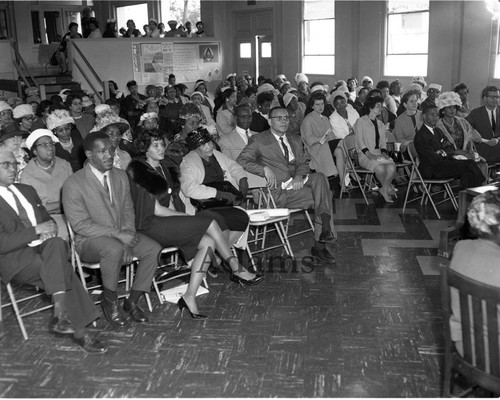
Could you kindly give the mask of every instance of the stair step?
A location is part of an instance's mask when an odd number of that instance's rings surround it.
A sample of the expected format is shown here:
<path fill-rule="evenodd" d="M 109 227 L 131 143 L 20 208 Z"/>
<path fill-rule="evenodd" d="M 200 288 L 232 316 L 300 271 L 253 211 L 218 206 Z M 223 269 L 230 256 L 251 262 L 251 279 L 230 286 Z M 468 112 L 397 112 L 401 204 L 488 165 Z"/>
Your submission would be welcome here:
<path fill-rule="evenodd" d="M 71 76 L 61 75 L 55 75 L 53 76 L 40 76 L 34 77 L 37 83 L 40 84 L 55 84 L 70 83 L 72 82 L 72 78 Z"/>

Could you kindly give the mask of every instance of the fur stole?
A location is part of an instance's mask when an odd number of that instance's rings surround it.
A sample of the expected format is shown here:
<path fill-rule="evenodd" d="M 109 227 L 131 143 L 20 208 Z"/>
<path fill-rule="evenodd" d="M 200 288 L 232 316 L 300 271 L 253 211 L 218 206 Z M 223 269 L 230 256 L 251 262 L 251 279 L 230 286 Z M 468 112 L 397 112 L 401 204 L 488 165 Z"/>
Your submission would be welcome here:
<path fill-rule="evenodd" d="M 127 168 L 127 172 L 131 180 L 136 184 L 141 187 L 156 198 L 160 204 L 166 207 L 169 207 L 171 196 L 173 199 L 176 210 L 178 205 L 176 199 L 181 200 L 178 196 L 180 188 L 177 171 L 163 163 L 162 166 L 166 179 L 152 167 L 144 161 L 139 159 L 132 160 Z"/>

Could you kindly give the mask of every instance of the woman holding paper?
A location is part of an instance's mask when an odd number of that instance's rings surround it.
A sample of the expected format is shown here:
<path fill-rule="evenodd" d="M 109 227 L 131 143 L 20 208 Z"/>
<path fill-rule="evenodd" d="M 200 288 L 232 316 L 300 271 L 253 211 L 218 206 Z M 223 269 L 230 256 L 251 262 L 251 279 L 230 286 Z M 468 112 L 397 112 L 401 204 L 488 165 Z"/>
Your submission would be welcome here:
<path fill-rule="evenodd" d="M 304 119 L 300 128 L 301 136 L 306 148 L 311 155 L 310 167 L 317 172 L 321 172 L 332 181 L 341 182 L 340 179 L 344 179 L 344 157 L 342 149 L 339 145 L 341 140 L 336 138 L 332 131 L 329 118 L 322 114 L 326 100 L 325 95 L 321 93 L 314 93 L 309 100 L 309 105 L 313 111 L 308 114 Z"/>
<path fill-rule="evenodd" d="M 396 194 L 391 183 L 396 170 L 394 162 L 387 154 L 386 143 L 385 126 L 377 117 L 381 112 L 384 101 L 381 96 L 367 98 L 365 104 L 369 109 L 369 114 L 362 117 L 357 120 L 354 127 L 359 164 L 364 168 L 374 172 L 376 176 L 382 184 L 382 186 L 379 191 L 387 203 L 392 203 L 391 195 Z"/>

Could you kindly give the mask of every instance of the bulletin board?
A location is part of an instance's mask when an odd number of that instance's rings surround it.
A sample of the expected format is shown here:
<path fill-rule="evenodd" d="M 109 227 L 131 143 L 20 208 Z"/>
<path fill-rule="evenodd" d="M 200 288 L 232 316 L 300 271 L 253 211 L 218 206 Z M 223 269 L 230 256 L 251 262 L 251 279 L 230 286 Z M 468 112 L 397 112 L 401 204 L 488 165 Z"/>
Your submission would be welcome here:
<path fill-rule="evenodd" d="M 177 82 L 194 82 L 199 79 L 203 79 L 208 81 L 221 80 L 222 63 L 221 56 L 221 42 L 174 42 L 162 41 L 157 43 L 153 42 L 142 43 L 136 42 L 132 42 L 133 73 L 135 81 L 140 85 L 146 85 L 150 84 L 161 85 L 168 85 L 168 74 L 175 74 Z"/>

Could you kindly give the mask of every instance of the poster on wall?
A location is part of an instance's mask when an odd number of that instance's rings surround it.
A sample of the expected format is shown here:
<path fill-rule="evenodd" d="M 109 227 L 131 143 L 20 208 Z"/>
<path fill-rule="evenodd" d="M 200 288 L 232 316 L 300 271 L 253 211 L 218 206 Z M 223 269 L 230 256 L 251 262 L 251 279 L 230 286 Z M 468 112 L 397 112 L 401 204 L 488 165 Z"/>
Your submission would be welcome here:
<path fill-rule="evenodd" d="M 170 42 L 160 42 L 156 43 L 132 43 L 133 70 L 134 78 L 139 85 L 146 85 L 150 84 L 161 85 L 168 85 L 168 76 L 173 73 L 176 77 L 176 82 L 194 82 L 199 79 L 210 81 L 221 79 L 221 49 L 220 42 L 182 42 L 178 43 Z"/>

